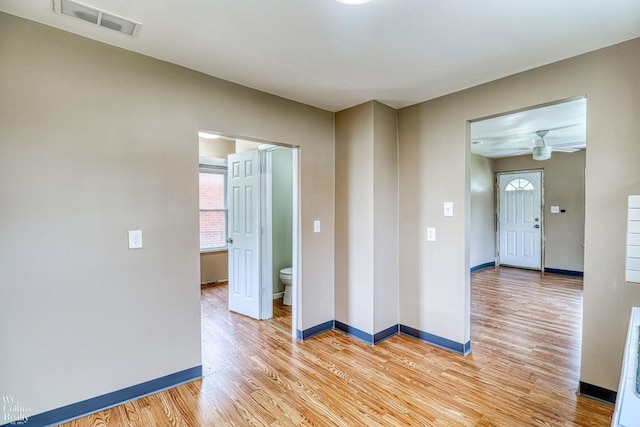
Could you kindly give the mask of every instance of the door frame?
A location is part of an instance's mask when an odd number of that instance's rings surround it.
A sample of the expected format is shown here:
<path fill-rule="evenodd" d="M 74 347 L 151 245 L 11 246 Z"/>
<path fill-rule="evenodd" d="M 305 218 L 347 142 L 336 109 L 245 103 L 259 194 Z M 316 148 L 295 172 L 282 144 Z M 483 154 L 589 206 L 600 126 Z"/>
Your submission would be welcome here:
<path fill-rule="evenodd" d="M 545 266 L 545 212 L 544 189 L 544 171 L 543 167 L 538 169 L 529 169 L 510 171 L 505 171 L 495 172 L 495 176 L 494 180 L 495 184 L 496 199 L 494 216 L 495 228 L 495 265 L 500 267 L 500 222 L 499 220 L 501 195 L 500 188 L 500 176 L 505 175 L 515 175 L 525 173 L 531 173 L 540 172 L 540 182 L 541 186 L 540 191 L 540 216 L 541 234 L 540 257 L 541 267 L 539 271 L 544 272 Z M 526 267 L 520 267 L 518 268 L 530 269 Z"/>
<path fill-rule="evenodd" d="M 266 320 L 273 317 L 273 274 L 272 237 L 272 176 L 270 172 L 272 167 L 272 153 L 270 149 L 258 150 L 260 152 L 261 166 L 260 172 L 263 179 L 261 179 L 260 200 L 261 222 L 260 220 L 261 234 L 260 243 L 261 247 L 261 290 L 260 313 L 260 320 Z M 266 268 L 262 268 L 262 266 L 271 266 L 271 269 Z"/>
<path fill-rule="evenodd" d="M 282 147 L 291 149 L 292 161 L 292 270 L 292 328 L 291 335 L 297 338 L 297 327 L 298 311 L 300 307 L 298 277 L 300 253 L 299 239 L 301 235 L 299 227 L 299 217 L 300 213 L 299 202 L 300 198 L 299 191 L 299 159 L 300 151 L 299 147 Z M 262 254 L 262 265 L 273 266 L 272 245 L 272 173 L 271 175 L 273 149 L 265 149 L 264 154 L 264 168 L 260 172 L 265 175 L 261 185 L 261 211 L 263 220 L 261 224 L 264 229 L 261 240 Z M 268 271 L 265 267 L 261 272 L 262 284 L 263 289 L 261 302 L 260 319 L 268 319 L 273 317 L 273 292 L 274 286 L 272 268 Z"/>
<path fill-rule="evenodd" d="M 292 150 L 292 203 L 293 207 L 292 218 L 292 307 L 291 337 L 298 339 L 298 330 L 301 330 L 302 318 L 302 292 L 301 287 L 302 283 L 300 271 L 302 262 L 301 241 L 302 237 L 301 222 L 302 209 L 301 204 L 301 172 L 300 165 L 301 147 L 293 145 L 237 135 L 221 132 L 207 130 L 207 132 L 217 135 L 221 138 L 226 139 L 250 141 L 259 144 L 263 144 L 288 148 Z M 259 278 L 261 282 L 260 291 L 260 319 L 266 319 L 262 314 L 266 304 L 273 304 L 273 278 L 269 279 L 267 284 L 263 280 L 264 276 L 271 276 L 266 274 L 264 266 L 265 260 L 272 265 L 272 249 L 269 242 L 268 253 L 261 249 Z M 260 227 L 265 227 L 264 184 L 266 180 L 266 160 L 260 166 L 261 179 L 260 188 Z M 272 230 L 261 230 L 260 239 L 260 248 L 265 250 L 264 236 Z M 269 309 L 272 317 L 273 305 Z"/>

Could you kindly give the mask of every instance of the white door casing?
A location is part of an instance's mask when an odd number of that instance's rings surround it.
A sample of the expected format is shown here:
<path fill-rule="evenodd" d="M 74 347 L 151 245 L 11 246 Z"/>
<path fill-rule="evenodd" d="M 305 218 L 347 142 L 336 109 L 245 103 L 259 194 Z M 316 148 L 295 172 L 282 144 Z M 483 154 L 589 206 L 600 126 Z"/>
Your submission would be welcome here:
<path fill-rule="evenodd" d="M 510 173 L 499 173 L 499 203 L 498 226 L 499 252 L 499 264 L 534 269 L 542 269 L 542 171 L 531 171 L 533 172 Z"/>
<path fill-rule="evenodd" d="M 228 185 L 227 189 L 228 207 L 228 231 L 229 305 L 229 310 L 258 319 L 260 318 L 261 288 L 260 267 L 261 258 L 260 219 L 260 180 L 261 172 L 259 151 L 254 151 L 232 154 L 228 156 Z"/>

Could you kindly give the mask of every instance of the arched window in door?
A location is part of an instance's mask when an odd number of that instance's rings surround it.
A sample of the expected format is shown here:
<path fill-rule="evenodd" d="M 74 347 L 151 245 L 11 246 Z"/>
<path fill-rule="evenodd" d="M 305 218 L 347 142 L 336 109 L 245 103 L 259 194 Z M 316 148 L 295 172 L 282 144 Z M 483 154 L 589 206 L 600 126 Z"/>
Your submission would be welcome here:
<path fill-rule="evenodd" d="M 505 190 L 506 192 L 515 191 L 531 191 L 535 190 L 535 189 L 532 183 L 526 179 L 522 178 L 518 178 L 511 181 L 506 185 Z"/>

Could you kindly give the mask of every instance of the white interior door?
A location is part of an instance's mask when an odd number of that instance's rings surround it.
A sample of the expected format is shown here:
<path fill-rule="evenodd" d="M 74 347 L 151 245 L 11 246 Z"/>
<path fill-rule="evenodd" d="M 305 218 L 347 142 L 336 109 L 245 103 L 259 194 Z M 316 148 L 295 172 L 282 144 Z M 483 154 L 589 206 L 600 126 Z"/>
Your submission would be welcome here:
<path fill-rule="evenodd" d="M 258 319 L 260 318 L 260 264 L 261 260 L 260 247 L 260 159 L 258 151 L 253 151 L 233 154 L 228 156 L 228 178 L 227 199 L 229 240 L 228 238 L 229 296 L 229 310 Z"/>
<path fill-rule="evenodd" d="M 542 173 L 538 171 L 531 172 L 499 174 L 499 219 L 498 223 L 499 247 L 499 264 L 536 269 L 541 269 L 542 245 Z"/>

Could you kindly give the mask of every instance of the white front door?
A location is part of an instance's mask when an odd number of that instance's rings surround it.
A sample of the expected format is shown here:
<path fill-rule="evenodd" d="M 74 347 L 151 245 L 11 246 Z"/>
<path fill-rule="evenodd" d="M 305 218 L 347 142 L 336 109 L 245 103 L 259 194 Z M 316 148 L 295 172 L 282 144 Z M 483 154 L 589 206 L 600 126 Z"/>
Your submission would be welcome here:
<path fill-rule="evenodd" d="M 535 172 L 509 173 L 499 174 L 499 216 L 498 220 L 499 252 L 499 264 L 535 269 L 542 269 L 542 172 L 534 171 Z"/>
<path fill-rule="evenodd" d="M 228 185 L 227 189 L 228 207 L 228 231 L 229 303 L 229 310 L 258 319 L 260 318 L 260 264 L 261 260 L 260 247 L 260 159 L 258 151 L 252 151 L 228 155 Z"/>

